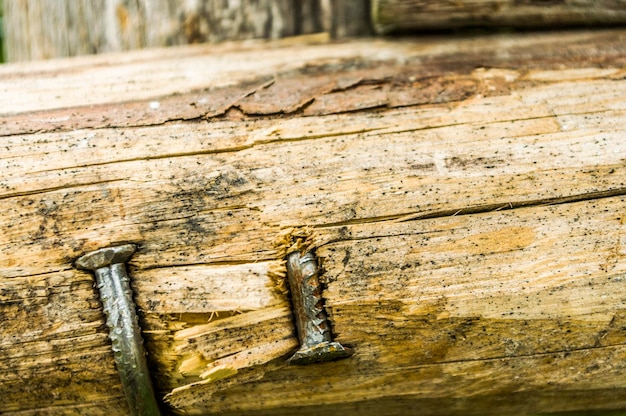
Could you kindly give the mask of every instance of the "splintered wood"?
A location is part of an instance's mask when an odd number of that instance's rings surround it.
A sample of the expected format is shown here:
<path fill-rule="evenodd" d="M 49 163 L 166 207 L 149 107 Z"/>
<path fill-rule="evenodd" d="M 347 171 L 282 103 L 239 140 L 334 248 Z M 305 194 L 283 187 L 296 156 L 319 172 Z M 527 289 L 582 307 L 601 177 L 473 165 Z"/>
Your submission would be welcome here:
<path fill-rule="evenodd" d="M 37 67 L 11 65 L 0 68 L 0 139 L 2 143 L 0 189 L 0 413 L 127 415 L 101 308 L 90 274 L 74 269 L 72 262 L 87 251 L 127 241 L 139 246 L 128 267 L 158 398 L 172 414 L 409 414 L 419 407 L 422 415 L 519 414 L 626 408 L 626 165 L 626 30 L 318 44 L 262 43 L 203 46 L 43 63 Z M 293 367 L 285 361 L 299 347 L 285 280 L 285 254 L 314 247 L 320 264 L 324 303 L 335 340 L 355 351 L 353 356 L 342 361 Z"/>

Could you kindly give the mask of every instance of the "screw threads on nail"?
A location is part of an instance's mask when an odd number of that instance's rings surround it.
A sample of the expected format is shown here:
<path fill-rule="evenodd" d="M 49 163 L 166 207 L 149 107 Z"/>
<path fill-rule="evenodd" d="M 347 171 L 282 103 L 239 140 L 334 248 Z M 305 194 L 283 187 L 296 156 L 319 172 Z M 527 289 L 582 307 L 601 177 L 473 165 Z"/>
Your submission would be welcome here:
<path fill-rule="evenodd" d="M 100 292 L 107 325 L 110 329 L 109 334 L 117 366 L 120 373 L 127 400 L 135 409 L 136 413 L 141 415 L 158 414 L 158 409 L 153 398 L 154 394 L 151 384 L 144 381 L 149 378 L 149 372 L 145 358 L 145 352 L 128 277 L 126 273 L 124 264 L 114 264 L 109 267 L 96 270 L 96 278 Z"/>
<path fill-rule="evenodd" d="M 321 288 L 319 282 L 316 262 L 312 253 L 308 253 L 301 257 L 298 263 L 301 270 L 302 278 L 302 293 L 308 325 L 311 331 L 322 336 L 314 338 L 319 338 L 319 342 L 326 341 L 330 341 L 330 336 L 326 314 L 323 308 L 323 300 L 321 296 Z"/>

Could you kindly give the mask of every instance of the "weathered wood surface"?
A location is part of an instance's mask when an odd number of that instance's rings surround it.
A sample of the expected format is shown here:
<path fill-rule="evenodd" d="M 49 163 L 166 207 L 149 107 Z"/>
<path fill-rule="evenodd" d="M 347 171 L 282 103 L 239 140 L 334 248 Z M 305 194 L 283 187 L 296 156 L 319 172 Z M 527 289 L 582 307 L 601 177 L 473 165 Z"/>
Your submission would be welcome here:
<path fill-rule="evenodd" d="M 176 0 L 137 0 L 133 1 L 115 0 L 90 1 L 64 0 L 14 0 L 5 2 L 7 58 L 9 62 L 34 60 L 154 47 L 257 38 L 277 38 L 321 32 L 330 32 L 335 38 L 370 34 L 369 2 L 338 0 L 246 0 L 235 1 L 207 0 L 180 1 Z"/>
<path fill-rule="evenodd" d="M 481 26 L 522 28 L 606 25 L 626 24 L 626 0 L 561 0 L 557 1 L 545 0 L 394 0 L 372 0 L 372 21 L 375 29 L 380 33 L 399 31 L 431 30 Z"/>
<path fill-rule="evenodd" d="M 87 251 L 121 242 L 133 242 L 140 246 L 129 267 L 159 398 L 171 412 L 235 414 L 405 414 L 418 408 L 422 415 L 510 414 L 626 408 L 626 267 L 624 263 L 626 199 L 626 31 L 605 31 L 318 44 L 305 46 L 291 41 L 191 47 L 0 67 L 0 213 L 0 411 L 9 414 L 126 414 L 126 410 L 92 276 L 73 267 L 72 262 Z M 298 344 L 287 298 L 276 289 L 283 267 L 280 237 L 294 228 L 307 231 L 322 263 L 326 305 L 338 341 L 355 349 L 354 357 L 336 362 L 295 368 L 284 361 Z"/>

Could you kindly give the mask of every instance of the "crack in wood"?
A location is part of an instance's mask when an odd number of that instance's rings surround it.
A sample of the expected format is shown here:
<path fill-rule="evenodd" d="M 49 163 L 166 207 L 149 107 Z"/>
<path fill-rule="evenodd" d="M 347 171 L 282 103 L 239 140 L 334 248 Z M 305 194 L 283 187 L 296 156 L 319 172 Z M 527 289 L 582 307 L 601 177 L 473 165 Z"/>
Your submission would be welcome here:
<path fill-rule="evenodd" d="M 55 192 L 62 190 L 66 190 L 91 186 L 120 182 L 124 181 L 124 179 L 109 179 L 111 180 L 106 180 L 89 182 L 80 184 L 65 184 L 61 186 L 46 188 L 24 192 L 17 192 L 7 193 L 3 195 L 0 195 L 0 200 L 21 197 L 44 194 L 48 193 Z"/>
<path fill-rule="evenodd" d="M 332 228 L 352 225 L 391 222 L 404 222 L 448 217 L 455 216 L 469 215 L 531 207 L 536 206 L 542 206 L 555 205 L 607 198 L 626 195 L 626 188 L 618 188 L 609 190 L 559 197 L 534 200 L 498 203 L 462 208 L 455 208 L 430 212 L 421 212 L 397 214 L 392 214 L 383 216 L 359 218 L 345 221 L 312 225 L 313 228 Z"/>

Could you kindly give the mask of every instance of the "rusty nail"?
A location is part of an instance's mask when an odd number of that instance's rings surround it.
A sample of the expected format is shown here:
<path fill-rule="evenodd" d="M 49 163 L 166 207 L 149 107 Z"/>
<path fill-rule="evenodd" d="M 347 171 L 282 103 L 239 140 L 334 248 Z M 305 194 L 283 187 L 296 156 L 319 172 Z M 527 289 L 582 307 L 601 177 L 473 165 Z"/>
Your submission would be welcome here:
<path fill-rule="evenodd" d="M 104 312 L 107 317 L 107 323 L 117 368 L 121 379 L 124 392 L 132 415 L 140 415 L 151 416 L 160 414 L 148 370 L 145 350 L 143 344 L 125 264 L 135 251 L 137 247 L 131 243 L 118 246 L 100 249 L 89 253 L 76 260 L 75 264 L 77 268 L 94 272 Z"/>
<path fill-rule="evenodd" d="M 321 288 L 318 277 L 318 269 L 316 259 L 313 253 L 309 251 L 303 255 L 298 252 L 293 252 L 287 256 L 287 271 L 299 340 L 301 345 L 299 349 L 288 361 L 294 364 L 305 364 L 335 360 L 350 356 L 350 351 L 337 342 L 332 341 L 329 322 L 323 308 L 323 300 L 321 296 Z"/>

